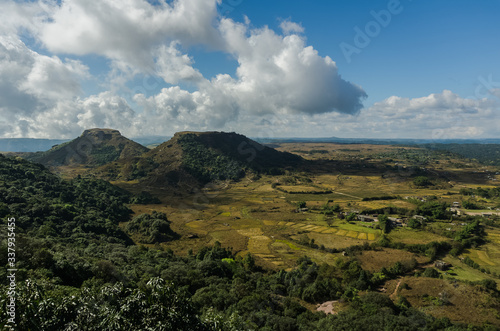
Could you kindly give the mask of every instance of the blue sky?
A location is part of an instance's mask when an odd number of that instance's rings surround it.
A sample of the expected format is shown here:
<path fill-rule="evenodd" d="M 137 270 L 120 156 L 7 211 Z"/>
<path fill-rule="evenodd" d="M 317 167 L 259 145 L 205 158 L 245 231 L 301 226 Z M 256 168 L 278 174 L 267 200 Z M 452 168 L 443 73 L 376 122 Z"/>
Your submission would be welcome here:
<path fill-rule="evenodd" d="M 43 1 L 3 1 L 0 5 L 0 129 L 0 137 L 29 137 L 72 138 L 90 127 L 112 127 L 129 136 L 169 135 L 182 130 L 205 130 L 235 131 L 255 137 L 322 137 L 417 138 L 427 139 L 500 137 L 498 126 L 500 119 L 500 38 L 500 1 L 433 1 L 429 0 L 343 1 L 184 0 L 147 2 L 143 0 L 101 1 L 66 0 L 55 3 Z"/>

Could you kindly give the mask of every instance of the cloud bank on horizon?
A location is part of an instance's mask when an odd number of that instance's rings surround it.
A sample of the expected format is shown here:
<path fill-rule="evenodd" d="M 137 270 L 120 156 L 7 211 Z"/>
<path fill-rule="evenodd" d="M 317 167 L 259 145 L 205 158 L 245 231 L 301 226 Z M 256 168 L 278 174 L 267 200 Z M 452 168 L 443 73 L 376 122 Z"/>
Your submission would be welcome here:
<path fill-rule="evenodd" d="M 427 96 L 411 99 L 393 96 L 364 109 L 362 102 L 368 95 L 361 87 L 340 77 L 336 63 L 328 56 L 322 56 L 306 42 L 305 29 L 301 24 L 288 20 L 282 21 L 279 32 L 266 27 L 254 27 L 249 18 L 239 22 L 218 15 L 216 0 L 192 0 L 158 1 L 152 4 L 144 0 L 103 0 L 96 2 L 81 0 L 47 1 L 39 0 L 31 2 L 6 1 L 0 4 L 0 131 L 0 137 L 74 137 L 86 129 L 96 127 L 117 128 L 126 136 L 168 135 L 181 130 L 231 130 L 254 136 L 328 136 L 332 135 L 386 137 L 456 138 L 481 137 L 490 130 L 484 118 L 495 118 L 498 104 L 493 98 L 465 99 L 447 90 Z M 221 52 L 238 64 L 234 75 L 224 72 L 205 78 L 188 51 L 201 48 L 206 53 Z M 92 56 L 106 60 L 107 66 L 104 71 L 96 69 L 88 58 Z M 99 91 L 89 94 L 84 92 L 84 86 L 95 85 Z M 156 88 L 158 81 L 163 88 Z"/>

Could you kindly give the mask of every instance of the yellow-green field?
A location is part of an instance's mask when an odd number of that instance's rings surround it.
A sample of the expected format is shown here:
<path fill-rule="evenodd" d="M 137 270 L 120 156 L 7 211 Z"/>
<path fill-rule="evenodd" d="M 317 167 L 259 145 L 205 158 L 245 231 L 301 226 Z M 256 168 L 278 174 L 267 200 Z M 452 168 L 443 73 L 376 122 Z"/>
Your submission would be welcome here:
<path fill-rule="evenodd" d="M 424 244 L 435 241 L 437 242 L 450 240 L 448 238 L 435 234 L 426 231 L 410 229 L 411 228 L 398 228 L 391 231 L 388 235 L 389 239 L 395 242 L 401 242 L 407 244 Z"/>
<path fill-rule="evenodd" d="M 359 260 L 363 269 L 368 270 L 372 272 L 379 271 L 382 267 L 389 268 L 397 262 L 402 262 L 409 261 L 415 259 L 419 263 L 423 264 L 428 262 L 429 260 L 427 257 L 400 250 L 386 248 L 382 250 L 372 251 L 365 251 L 355 257 Z"/>
<path fill-rule="evenodd" d="M 500 287 L 500 280 L 482 272 L 469 266 L 462 262 L 459 258 L 455 258 L 451 256 L 446 256 L 443 260 L 451 264 L 451 268 L 445 273 L 449 277 L 455 278 L 460 280 L 464 280 L 476 282 L 486 279 L 491 279 L 497 282 Z"/>
<path fill-rule="evenodd" d="M 495 306 L 488 294 L 481 290 L 477 287 L 461 283 L 454 283 L 447 280 L 422 277 L 403 277 L 403 278 L 390 281 L 386 284 L 387 294 L 395 294 L 394 299 L 399 295 L 404 296 L 408 300 L 412 307 L 419 308 L 425 312 L 439 318 L 446 317 L 455 322 L 482 324 L 486 321 L 496 326 L 500 325 L 500 316 L 497 305 Z M 436 304 L 438 298 L 445 298 L 450 304 L 440 305 Z M 397 284 L 406 283 L 408 288 L 397 287 Z"/>
<path fill-rule="evenodd" d="M 500 274 L 500 229 L 490 227 L 486 229 L 487 233 L 487 237 L 488 242 L 484 245 L 479 248 L 475 249 L 471 249 L 464 255 L 468 256 L 481 267 L 487 269 L 492 273 Z M 500 279 L 499 282 L 500 285 Z"/>

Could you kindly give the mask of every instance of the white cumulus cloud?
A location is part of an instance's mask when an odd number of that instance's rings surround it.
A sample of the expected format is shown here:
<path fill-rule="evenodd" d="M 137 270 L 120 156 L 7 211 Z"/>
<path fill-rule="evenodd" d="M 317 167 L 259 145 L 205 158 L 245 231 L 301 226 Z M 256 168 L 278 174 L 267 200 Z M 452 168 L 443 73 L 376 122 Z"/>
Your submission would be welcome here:
<path fill-rule="evenodd" d="M 56 130 L 42 131 L 47 127 L 43 124 L 56 122 L 68 117 L 56 111 L 64 108 L 70 113 L 76 112 L 73 107 L 63 107 L 62 105 L 75 102 L 80 95 L 81 91 L 80 82 L 88 77 L 88 68 L 79 61 L 73 60 L 62 60 L 56 56 L 50 56 L 42 55 L 30 49 L 20 40 L 13 36 L 0 36 L 0 94 L 0 124 L 7 128 L 2 132 L 4 137 L 12 137 L 27 136 L 42 137 L 53 136 L 55 132 L 59 135 L 64 135 L 75 132 L 67 129 L 74 124 L 66 122 Z M 54 117 L 54 111 L 59 115 Z"/>
<path fill-rule="evenodd" d="M 283 33 L 287 35 L 293 33 L 303 33 L 304 31 L 304 29 L 301 24 L 296 23 L 289 20 L 285 20 L 280 23 L 280 28 L 282 29 Z"/>
<path fill-rule="evenodd" d="M 488 98 L 471 99 L 462 97 L 448 90 L 444 90 L 440 93 L 431 94 L 427 96 L 415 98 L 406 98 L 395 96 L 390 97 L 363 110 L 354 118 L 339 117 L 334 114 L 328 114 L 328 119 L 323 119 L 327 123 L 335 122 L 341 126 L 336 128 L 346 136 L 355 137 L 383 137 L 392 138 L 399 137 L 429 139 L 471 138 L 488 137 L 490 133 L 498 131 L 497 126 L 500 120 L 500 105 L 498 101 Z"/>
<path fill-rule="evenodd" d="M 40 39 L 49 50 L 55 53 L 68 53 L 80 55 L 91 54 L 97 54 L 141 68 L 151 68 L 154 64 L 152 49 L 163 43 L 168 43 L 174 40 L 181 40 L 185 45 L 199 44 L 218 45 L 219 36 L 214 25 L 216 14 L 216 2 L 203 0 L 176 0 L 169 3 L 160 0 L 156 6 L 144 0 L 123 0 L 119 1 L 111 0 L 92 1 L 80 0 L 64 0 L 50 15 L 51 20 L 41 28 Z"/>

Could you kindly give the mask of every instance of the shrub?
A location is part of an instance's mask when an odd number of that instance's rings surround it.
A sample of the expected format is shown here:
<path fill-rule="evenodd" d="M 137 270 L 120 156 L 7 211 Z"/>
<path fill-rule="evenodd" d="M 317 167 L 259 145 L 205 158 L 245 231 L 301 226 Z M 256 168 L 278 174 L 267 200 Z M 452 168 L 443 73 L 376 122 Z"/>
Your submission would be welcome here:
<path fill-rule="evenodd" d="M 427 187 L 433 185 L 431 181 L 425 176 L 418 176 L 413 179 L 413 183 L 418 187 Z"/>
<path fill-rule="evenodd" d="M 423 277 L 438 278 L 439 278 L 440 274 L 436 269 L 432 268 L 426 268 L 422 274 Z"/>
<path fill-rule="evenodd" d="M 306 202 L 304 201 L 298 201 L 296 204 L 297 208 L 306 208 Z"/>
<path fill-rule="evenodd" d="M 135 217 L 126 225 L 126 231 L 132 234 L 136 234 L 138 236 L 138 240 L 142 243 L 151 243 L 167 241 L 174 239 L 176 235 L 171 229 L 169 223 L 170 223 L 164 213 L 153 211 L 153 214 L 142 214 Z"/>

